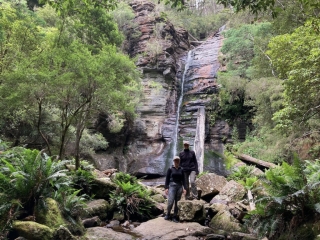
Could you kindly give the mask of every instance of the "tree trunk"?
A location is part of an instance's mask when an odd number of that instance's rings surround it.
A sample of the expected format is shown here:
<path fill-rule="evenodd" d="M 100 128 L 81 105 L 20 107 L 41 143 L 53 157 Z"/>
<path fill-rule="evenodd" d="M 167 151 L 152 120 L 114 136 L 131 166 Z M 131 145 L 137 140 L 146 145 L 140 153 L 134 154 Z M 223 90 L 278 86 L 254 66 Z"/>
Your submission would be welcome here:
<path fill-rule="evenodd" d="M 40 128 L 41 123 L 42 109 L 42 99 L 39 99 L 38 104 L 38 118 L 37 129 L 42 138 L 45 142 L 48 149 L 48 153 L 50 157 L 52 155 L 51 152 L 50 144 L 49 144 L 48 140 L 43 133 Z"/>
<path fill-rule="evenodd" d="M 238 159 L 255 164 L 256 165 L 261 166 L 267 168 L 273 168 L 277 166 L 278 165 L 276 165 L 272 163 L 268 162 L 258 159 L 252 157 L 248 155 L 235 153 L 234 154 Z"/>

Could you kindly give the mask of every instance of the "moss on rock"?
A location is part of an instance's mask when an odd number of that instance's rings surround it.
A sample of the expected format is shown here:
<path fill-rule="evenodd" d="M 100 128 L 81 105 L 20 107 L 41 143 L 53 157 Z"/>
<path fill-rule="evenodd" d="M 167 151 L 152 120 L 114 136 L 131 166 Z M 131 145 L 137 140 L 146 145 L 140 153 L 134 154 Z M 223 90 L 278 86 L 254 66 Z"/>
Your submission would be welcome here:
<path fill-rule="evenodd" d="M 53 236 L 53 230 L 48 227 L 48 226 L 31 221 L 14 221 L 13 224 L 13 230 L 18 232 L 19 236 L 21 236 L 27 239 L 40 240 L 51 240 Z"/>
<path fill-rule="evenodd" d="M 65 225 L 66 223 L 59 208 L 58 204 L 54 199 L 48 198 L 44 201 L 46 202 L 46 207 L 44 208 L 37 208 L 36 213 L 36 221 L 47 226 L 51 228 L 57 228 L 62 225 Z"/>

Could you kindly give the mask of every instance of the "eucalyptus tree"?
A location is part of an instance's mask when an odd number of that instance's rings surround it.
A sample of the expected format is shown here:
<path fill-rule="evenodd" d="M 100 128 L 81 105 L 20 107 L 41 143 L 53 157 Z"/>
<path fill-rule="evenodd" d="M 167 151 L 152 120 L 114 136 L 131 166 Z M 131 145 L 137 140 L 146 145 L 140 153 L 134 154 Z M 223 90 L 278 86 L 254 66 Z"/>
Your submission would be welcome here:
<path fill-rule="evenodd" d="M 24 78 L 26 72 L 18 67 L 19 63 L 31 58 L 40 54 L 42 50 L 39 46 L 42 42 L 44 38 L 43 32 L 39 26 L 40 20 L 35 14 L 31 12 L 22 4 L 17 5 L 13 4 L 9 1 L 5 1 L 1 4 L 0 25 L 0 73 L 1 77 L 0 92 L 1 123 L 3 130 L 7 129 L 17 142 L 27 127 L 31 126 L 35 120 L 33 113 L 38 111 L 33 107 L 31 107 L 31 98 L 29 84 L 30 78 Z M 24 79 L 22 84 L 21 79 Z"/>
<path fill-rule="evenodd" d="M 1 6 L 9 11 L 3 11 L 0 17 L 2 29 L 0 65 L 1 69 L 0 73 L 2 81 L 0 85 L 1 108 L 7 117 L 12 118 L 19 123 L 22 119 L 17 120 L 13 113 L 19 113 L 23 112 L 25 119 L 29 119 L 30 126 L 36 118 L 37 130 L 44 140 L 49 150 L 55 133 L 50 131 L 59 130 L 59 147 L 58 154 L 60 158 L 64 158 L 65 148 L 70 136 L 70 127 L 74 126 L 76 130 L 75 135 L 76 164 L 79 168 L 79 146 L 83 131 L 99 112 L 103 112 L 117 116 L 123 122 L 125 116 L 134 116 L 135 106 L 139 98 L 139 74 L 133 61 L 127 56 L 118 51 L 117 46 L 122 38 L 116 26 L 101 8 L 87 5 L 86 11 L 72 15 L 73 19 L 66 15 L 53 22 L 58 22 L 57 29 L 51 25 L 47 27 L 36 15 L 24 6 L 18 7 L 6 2 Z M 101 22 L 90 23 L 87 17 L 99 10 L 98 18 Z M 89 34 L 87 38 L 80 34 L 81 30 Z M 59 13 L 71 13 L 71 7 L 69 11 Z M 100 32 L 104 29 L 108 33 Z"/>

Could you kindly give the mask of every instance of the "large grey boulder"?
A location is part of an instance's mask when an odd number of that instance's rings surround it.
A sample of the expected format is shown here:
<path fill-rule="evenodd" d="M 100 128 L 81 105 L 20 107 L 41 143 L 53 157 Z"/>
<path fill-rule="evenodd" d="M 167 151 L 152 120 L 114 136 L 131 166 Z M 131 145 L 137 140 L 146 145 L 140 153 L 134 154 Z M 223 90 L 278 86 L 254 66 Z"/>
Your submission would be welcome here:
<path fill-rule="evenodd" d="M 233 217 L 230 212 L 226 210 L 221 210 L 223 211 L 219 211 L 211 220 L 208 226 L 214 229 L 220 229 L 224 230 L 228 232 L 237 232 L 241 230 L 241 226 L 238 220 Z"/>
<path fill-rule="evenodd" d="M 112 229 L 103 227 L 96 227 L 92 228 L 88 228 L 86 233 L 84 239 L 89 240 L 132 240 L 139 236 L 134 236 L 124 233 L 113 231 Z"/>
<path fill-rule="evenodd" d="M 228 202 L 234 202 L 241 201 L 245 195 L 246 194 L 246 190 L 242 185 L 238 183 L 233 180 L 227 182 L 225 186 L 223 187 L 219 193 L 219 194 L 214 197 L 215 200 L 222 200 Z"/>
<path fill-rule="evenodd" d="M 193 222 L 175 223 L 170 221 L 164 220 L 163 216 L 148 221 L 143 223 L 134 230 L 138 235 L 142 236 L 142 239 L 147 240 L 155 239 L 160 240 L 165 240 L 180 239 L 180 238 L 192 240 L 199 239 L 198 237 L 203 237 L 209 234 L 213 234 L 213 229 L 200 225 L 199 223 Z"/>
<path fill-rule="evenodd" d="M 196 200 L 192 201 L 186 200 L 182 200 L 178 202 L 179 212 L 179 217 L 180 221 L 189 221 L 200 222 L 205 220 L 205 210 L 204 206 L 205 202 L 201 200 Z"/>
<path fill-rule="evenodd" d="M 218 174 L 213 173 L 209 173 L 207 174 L 206 174 L 197 179 L 196 180 L 197 187 L 200 191 L 201 189 L 201 198 L 206 199 L 210 199 L 219 193 L 227 183 L 227 181 L 225 177 L 217 175 Z"/>

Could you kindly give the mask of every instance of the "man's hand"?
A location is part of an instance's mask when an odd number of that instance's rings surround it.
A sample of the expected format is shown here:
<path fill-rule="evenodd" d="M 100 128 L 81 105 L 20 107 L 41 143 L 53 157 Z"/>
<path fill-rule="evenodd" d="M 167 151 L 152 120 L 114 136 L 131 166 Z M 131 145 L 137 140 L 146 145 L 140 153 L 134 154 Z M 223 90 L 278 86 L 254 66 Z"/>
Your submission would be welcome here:
<path fill-rule="evenodd" d="M 168 195 L 168 189 L 165 189 L 165 195 Z"/>
<path fill-rule="evenodd" d="M 186 190 L 184 188 L 183 192 L 184 196 L 186 194 Z"/>

